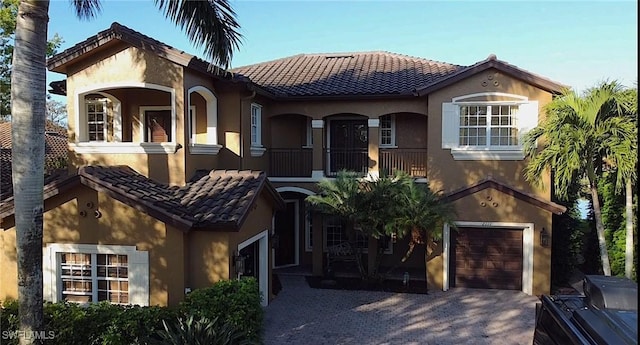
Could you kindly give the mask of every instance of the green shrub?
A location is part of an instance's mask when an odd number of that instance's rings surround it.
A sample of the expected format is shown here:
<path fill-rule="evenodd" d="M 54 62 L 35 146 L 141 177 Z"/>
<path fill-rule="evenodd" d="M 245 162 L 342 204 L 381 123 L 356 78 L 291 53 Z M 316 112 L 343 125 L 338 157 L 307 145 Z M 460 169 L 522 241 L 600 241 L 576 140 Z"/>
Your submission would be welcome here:
<path fill-rule="evenodd" d="M 169 345 L 182 345 L 186 344 L 195 345 L 224 345 L 247 344 L 254 344 L 255 342 L 249 341 L 243 331 L 238 327 L 229 322 L 222 322 L 218 317 L 211 320 L 205 317 L 200 317 L 196 319 L 191 314 L 185 321 L 180 317 L 174 327 L 165 323 L 164 328 L 158 334 L 160 338 L 159 343 Z"/>
<path fill-rule="evenodd" d="M 208 288 L 197 289 L 189 295 L 179 308 L 153 306 L 149 307 L 115 305 L 103 302 L 86 305 L 62 302 L 44 304 L 44 317 L 45 331 L 52 331 L 54 335 L 53 339 L 46 340 L 47 344 L 119 345 L 124 344 L 156 344 L 168 333 L 175 334 L 183 331 L 193 336 L 200 335 L 206 337 L 212 334 L 223 335 L 222 339 L 229 339 L 228 344 L 259 343 L 261 339 L 263 312 L 258 284 L 254 278 L 247 278 L 239 281 L 221 281 Z M 18 330 L 18 301 L 7 301 L 1 304 L 0 313 L 0 330 L 10 332 Z M 8 345 L 17 344 L 17 339 L 3 339 L 1 343 Z"/>
<path fill-rule="evenodd" d="M 260 341 L 262 333 L 262 326 L 264 313 L 261 304 L 261 297 L 257 280 L 254 278 L 249 277 L 239 280 L 226 280 L 218 282 L 210 287 L 198 289 L 189 294 L 181 306 L 185 314 L 190 314 L 199 317 L 205 317 L 212 320 L 218 318 L 222 320 L 238 327 L 253 341 Z"/>

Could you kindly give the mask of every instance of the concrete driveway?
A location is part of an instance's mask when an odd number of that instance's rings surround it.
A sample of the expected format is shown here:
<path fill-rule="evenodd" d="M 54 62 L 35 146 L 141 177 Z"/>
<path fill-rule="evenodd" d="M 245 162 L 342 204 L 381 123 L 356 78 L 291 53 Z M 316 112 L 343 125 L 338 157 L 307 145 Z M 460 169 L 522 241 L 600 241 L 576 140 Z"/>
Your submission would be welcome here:
<path fill-rule="evenodd" d="M 264 344 L 459 344 L 532 344 L 535 321 L 535 304 L 539 299 L 516 291 L 465 289 L 457 288 L 446 292 L 434 291 L 427 295 L 358 291 L 349 291 L 309 288 L 303 276 L 280 275 L 282 289 L 274 301 L 266 308 Z"/>

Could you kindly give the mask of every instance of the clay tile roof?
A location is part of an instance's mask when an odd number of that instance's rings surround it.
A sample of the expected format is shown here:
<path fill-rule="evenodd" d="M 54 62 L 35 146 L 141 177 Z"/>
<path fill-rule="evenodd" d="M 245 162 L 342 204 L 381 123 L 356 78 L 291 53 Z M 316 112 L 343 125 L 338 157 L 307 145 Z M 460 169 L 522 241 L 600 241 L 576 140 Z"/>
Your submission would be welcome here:
<path fill-rule="evenodd" d="M 257 197 L 265 188 L 274 199 L 278 209 L 283 202 L 270 184 L 263 172 L 228 170 L 213 170 L 205 174 L 199 171 L 198 176 L 182 187 L 169 186 L 143 176 L 127 166 L 87 166 L 79 170 L 82 183 L 106 193 L 130 206 L 137 208 L 161 220 L 186 230 L 193 228 L 206 228 L 236 230 L 240 228 Z"/>
<path fill-rule="evenodd" d="M 66 162 L 68 158 L 68 141 L 66 129 L 51 122 L 46 122 L 45 127 L 45 170 L 46 168 L 45 177 L 51 176 L 56 168 L 61 168 L 60 161 Z M 11 122 L 0 123 L 0 200 L 12 195 L 11 148 L 12 148 L 11 129 Z"/>
<path fill-rule="evenodd" d="M 464 68 L 463 66 L 381 51 L 371 52 L 339 53 L 331 54 L 302 54 L 257 64 L 235 68 L 230 71 L 245 76 L 278 97 L 313 96 L 364 96 L 387 95 L 412 95 L 414 90 L 423 85 L 432 84 L 443 78 Z"/>

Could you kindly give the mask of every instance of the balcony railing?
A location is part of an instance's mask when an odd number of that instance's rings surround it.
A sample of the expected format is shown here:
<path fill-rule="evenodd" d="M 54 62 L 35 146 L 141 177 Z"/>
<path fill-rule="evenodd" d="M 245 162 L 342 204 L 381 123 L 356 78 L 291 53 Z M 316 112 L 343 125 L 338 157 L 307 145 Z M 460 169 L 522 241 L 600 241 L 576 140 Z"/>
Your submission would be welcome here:
<path fill-rule="evenodd" d="M 325 168 L 325 175 L 329 177 L 335 177 L 339 171 L 344 170 L 354 171 L 363 175 L 366 175 L 368 171 L 368 149 L 325 148 L 326 155 Z"/>
<path fill-rule="evenodd" d="M 427 148 L 422 149 L 380 149 L 379 154 L 379 167 L 380 173 L 388 173 L 390 174 L 397 170 L 406 172 L 408 174 L 413 177 L 427 177 Z"/>
<path fill-rule="evenodd" d="M 269 176 L 274 177 L 311 177 L 312 171 L 312 148 L 273 148 L 269 150 L 269 159 L 270 165 L 269 172 Z"/>

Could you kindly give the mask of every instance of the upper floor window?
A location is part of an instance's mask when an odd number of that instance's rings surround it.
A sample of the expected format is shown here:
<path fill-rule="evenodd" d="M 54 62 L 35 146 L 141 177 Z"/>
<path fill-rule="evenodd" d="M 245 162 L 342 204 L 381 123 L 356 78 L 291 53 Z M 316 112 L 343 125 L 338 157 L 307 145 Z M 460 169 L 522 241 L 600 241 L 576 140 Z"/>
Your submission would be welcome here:
<path fill-rule="evenodd" d="M 517 119 L 519 105 L 468 105 L 460 107 L 460 129 L 459 142 L 460 146 L 490 147 L 497 146 L 519 146 Z"/>
<path fill-rule="evenodd" d="M 380 123 L 379 127 L 380 135 L 380 146 L 396 146 L 395 139 L 395 115 L 391 114 L 389 115 L 385 115 L 380 117 Z"/>
<path fill-rule="evenodd" d="M 538 101 L 530 101 L 527 97 L 502 93 L 480 93 L 453 98 L 451 103 L 442 103 L 442 148 L 451 150 L 452 157 L 457 160 L 524 160 L 524 153 L 522 149 L 522 136 L 538 125 Z"/>
<path fill-rule="evenodd" d="M 251 146 L 262 146 L 261 139 L 261 119 L 262 107 L 258 104 L 252 103 L 251 106 Z"/>
<path fill-rule="evenodd" d="M 92 99 L 86 101 L 87 128 L 88 141 L 105 141 L 107 137 L 107 103 L 106 99 Z"/>

